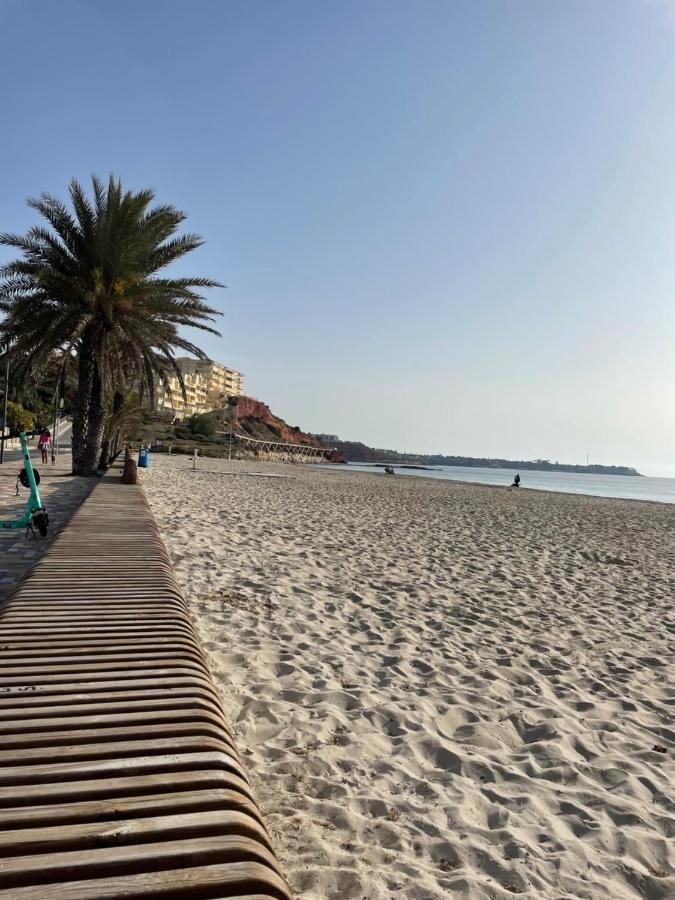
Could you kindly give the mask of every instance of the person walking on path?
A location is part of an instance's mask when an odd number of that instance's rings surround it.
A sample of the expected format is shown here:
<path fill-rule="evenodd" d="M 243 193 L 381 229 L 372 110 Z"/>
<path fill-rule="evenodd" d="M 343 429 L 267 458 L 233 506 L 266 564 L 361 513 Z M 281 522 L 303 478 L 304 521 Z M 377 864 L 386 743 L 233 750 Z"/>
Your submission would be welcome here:
<path fill-rule="evenodd" d="M 38 447 L 41 451 L 42 461 L 45 465 L 48 463 L 48 455 L 49 449 L 52 443 L 51 435 L 49 429 L 44 428 L 39 437 Z"/>

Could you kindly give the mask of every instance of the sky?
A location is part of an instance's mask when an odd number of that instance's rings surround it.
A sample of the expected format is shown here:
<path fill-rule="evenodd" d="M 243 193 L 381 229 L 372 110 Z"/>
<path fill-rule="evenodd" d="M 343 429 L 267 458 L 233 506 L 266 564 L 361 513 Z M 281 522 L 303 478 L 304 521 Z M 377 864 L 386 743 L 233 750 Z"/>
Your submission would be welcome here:
<path fill-rule="evenodd" d="M 215 278 L 228 286 L 208 297 L 224 314 L 218 325 L 223 337 L 196 336 L 208 355 L 245 373 L 246 389 L 294 426 L 397 450 L 492 457 L 633 465 L 645 474 L 675 476 L 675 1 L 665 0 L 336 0 L 146 1 L 0 0 L 2 127 L 0 143 L 0 230 L 22 232 L 36 222 L 24 199 L 46 191 L 66 199 L 69 179 L 114 173 L 130 188 L 154 187 L 158 200 L 186 211 L 186 229 L 203 235 L 207 243 L 180 263 L 176 271 Z"/>

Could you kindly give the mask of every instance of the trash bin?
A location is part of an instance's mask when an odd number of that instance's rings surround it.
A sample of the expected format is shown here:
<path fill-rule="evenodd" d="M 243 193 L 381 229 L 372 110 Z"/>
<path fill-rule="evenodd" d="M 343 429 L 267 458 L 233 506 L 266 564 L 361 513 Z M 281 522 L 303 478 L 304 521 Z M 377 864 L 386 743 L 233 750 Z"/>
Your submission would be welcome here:
<path fill-rule="evenodd" d="M 148 448 L 141 447 L 139 451 L 138 463 L 138 467 L 145 468 L 149 466 L 149 454 L 150 452 Z"/>

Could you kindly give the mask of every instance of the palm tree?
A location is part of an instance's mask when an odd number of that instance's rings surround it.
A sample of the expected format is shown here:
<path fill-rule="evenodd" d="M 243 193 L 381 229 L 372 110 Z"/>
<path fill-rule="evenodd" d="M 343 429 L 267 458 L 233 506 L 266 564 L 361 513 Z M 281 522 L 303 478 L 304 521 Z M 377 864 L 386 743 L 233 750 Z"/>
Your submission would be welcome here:
<path fill-rule="evenodd" d="M 116 389 L 108 401 L 104 425 L 104 430 L 99 467 L 104 469 L 120 450 L 125 435 L 142 422 L 147 409 L 140 401 L 136 393 L 132 392 L 126 394 L 122 391 Z"/>
<path fill-rule="evenodd" d="M 209 324 L 219 313 L 205 303 L 200 290 L 223 286 L 209 278 L 162 278 L 156 273 L 202 244 L 202 238 L 193 234 L 174 236 L 185 215 L 170 205 L 150 206 L 154 198 L 153 190 L 123 191 L 121 182 L 111 175 L 107 187 L 94 175 L 91 200 L 76 179 L 69 186 L 72 211 L 48 193 L 26 202 L 47 221 L 50 228 L 34 226 L 24 235 L 0 234 L 0 244 L 21 250 L 22 257 L 0 267 L 0 310 L 6 314 L 0 326 L 0 342 L 23 377 L 38 373 L 55 349 L 77 357 L 78 374 L 73 423 L 73 473 L 81 475 L 95 475 L 99 459 L 109 397 L 114 386 L 134 384 L 141 399 L 152 399 L 158 380 L 170 393 L 169 378 L 176 375 L 182 387 L 182 377 L 174 355 L 177 349 L 205 359 L 203 351 L 178 333 L 178 328 L 187 326 L 218 334 Z"/>

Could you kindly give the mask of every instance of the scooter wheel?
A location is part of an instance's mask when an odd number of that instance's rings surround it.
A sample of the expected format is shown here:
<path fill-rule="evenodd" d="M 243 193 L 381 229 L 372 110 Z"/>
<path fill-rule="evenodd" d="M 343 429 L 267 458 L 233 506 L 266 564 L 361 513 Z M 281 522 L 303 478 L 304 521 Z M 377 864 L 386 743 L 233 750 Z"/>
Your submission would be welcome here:
<path fill-rule="evenodd" d="M 33 517 L 33 522 L 39 533 L 42 537 L 46 537 L 48 532 L 48 517 L 46 513 L 39 513 Z"/>
<path fill-rule="evenodd" d="M 19 481 L 25 488 L 29 488 L 30 484 L 27 472 L 24 467 L 19 474 Z M 40 475 L 38 469 L 33 469 L 34 476 L 36 485 L 40 485 Z"/>

